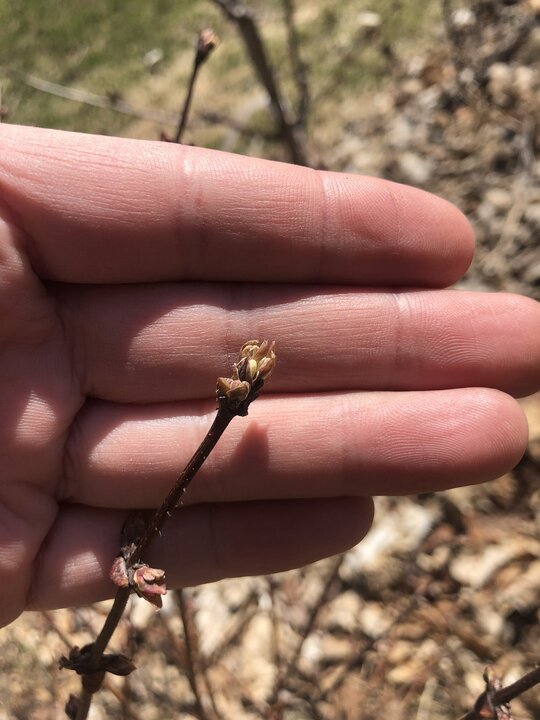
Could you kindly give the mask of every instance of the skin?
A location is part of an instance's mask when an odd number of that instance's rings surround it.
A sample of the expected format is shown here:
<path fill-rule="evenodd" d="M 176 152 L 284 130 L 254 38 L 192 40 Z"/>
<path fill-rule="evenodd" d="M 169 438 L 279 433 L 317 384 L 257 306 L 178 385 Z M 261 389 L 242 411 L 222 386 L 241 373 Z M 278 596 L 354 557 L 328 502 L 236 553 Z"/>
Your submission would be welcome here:
<path fill-rule="evenodd" d="M 473 293 L 444 289 L 463 275 L 473 254 L 473 232 L 464 217 L 452 205 L 419 190 L 370 178 L 328 173 L 188 147 L 8 126 L 0 125 L 0 317 L 0 626 L 9 623 L 23 611 L 85 603 L 113 595 L 107 572 L 118 548 L 119 531 L 128 509 L 156 507 L 208 429 L 216 405 L 212 395 L 217 375 L 227 375 L 242 343 L 251 338 L 276 339 L 279 365 L 263 396 L 254 403 L 247 418 L 235 419 L 147 560 L 167 571 L 169 586 L 189 585 L 228 576 L 264 573 L 297 566 L 346 549 L 366 535 L 372 519 L 372 494 L 425 492 L 492 479 L 511 469 L 520 458 L 527 443 L 527 423 L 513 396 L 531 393 L 540 388 L 540 305 L 513 295 Z"/>

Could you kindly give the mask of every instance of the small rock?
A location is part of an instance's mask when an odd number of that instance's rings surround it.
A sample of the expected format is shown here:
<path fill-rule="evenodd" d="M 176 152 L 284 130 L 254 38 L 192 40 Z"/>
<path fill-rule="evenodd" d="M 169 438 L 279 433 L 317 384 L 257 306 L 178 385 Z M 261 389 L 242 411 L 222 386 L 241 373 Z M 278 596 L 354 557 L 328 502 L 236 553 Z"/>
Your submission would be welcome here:
<path fill-rule="evenodd" d="M 405 152 L 399 157 L 398 162 L 400 169 L 408 181 L 414 184 L 423 185 L 427 183 L 431 176 L 433 171 L 432 161 L 412 152 Z"/>
<path fill-rule="evenodd" d="M 524 280 L 531 285 L 536 286 L 540 286 L 540 261 L 538 261 L 529 266 L 524 275 Z"/>
<path fill-rule="evenodd" d="M 320 662 L 323 664 L 334 664 L 337 662 L 347 659 L 351 653 L 351 646 L 349 638 L 338 638 L 328 634 L 326 634 L 321 639 L 320 650 Z"/>
<path fill-rule="evenodd" d="M 363 29 L 372 31 L 378 28 L 382 25 L 382 16 L 375 12 L 360 12 L 357 16 L 358 27 Z"/>
<path fill-rule="evenodd" d="M 505 212 L 509 210 L 512 206 L 513 202 L 512 194 L 506 189 L 493 187 L 485 192 L 485 200 L 497 210 Z"/>
<path fill-rule="evenodd" d="M 493 102 L 503 107 L 508 106 L 512 99 L 514 91 L 514 75 L 510 66 L 506 63 L 498 62 L 492 64 L 487 71 L 489 89 Z"/>
<path fill-rule="evenodd" d="M 536 462 L 540 462 L 540 392 L 534 395 L 520 400 L 520 404 L 527 417 L 529 428 L 529 445 L 528 450 L 530 455 Z M 539 279 L 540 281 L 540 262 L 535 264 Z"/>
<path fill-rule="evenodd" d="M 449 569 L 451 577 L 462 585 L 478 589 L 486 585 L 499 570 L 509 563 L 530 554 L 536 554 L 539 549 L 538 544 L 531 541 L 527 543 L 522 538 L 513 540 L 506 538 L 503 543 L 488 545 L 481 555 L 473 555 L 465 552 L 458 555 L 451 564 Z"/>
<path fill-rule="evenodd" d="M 335 598 L 327 607 L 327 625 L 331 630 L 336 629 L 351 633 L 359 627 L 360 621 L 360 616 L 363 610 L 363 603 L 356 591 L 348 590 Z"/>
<path fill-rule="evenodd" d="M 410 121 L 406 118 L 404 114 L 398 113 L 392 120 L 388 132 L 388 137 L 389 141 L 394 147 L 402 149 L 408 147 L 410 144 L 412 136 L 412 129 Z"/>
<path fill-rule="evenodd" d="M 152 73 L 156 72 L 162 62 L 164 57 L 164 51 L 160 48 L 153 48 L 146 53 L 143 58 L 143 63 L 146 68 Z"/>
<path fill-rule="evenodd" d="M 524 216 L 526 220 L 532 224 L 536 228 L 540 229 L 540 203 L 535 203 L 537 204 L 530 205 L 525 209 Z"/>
<path fill-rule="evenodd" d="M 515 69 L 515 76 L 514 83 L 517 94 L 523 99 L 530 99 L 535 95 L 537 88 L 537 83 L 538 73 L 532 68 L 527 66 L 521 65 Z"/>
<path fill-rule="evenodd" d="M 393 621 L 391 615 L 385 611 L 381 604 L 374 602 L 370 602 L 365 604 L 361 612 L 358 616 L 358 622 L 363 632 L 369 637 L 374 638 L 378 638 L 386 631 Z"/>
<path fill-rule="evenodd" d="M 461 8 L 456 10 L 455 10 L 451 17 L 451 21 L 454 27 L 460 30 L 464 29 L 469 28 L 474 25 L 475 21 L 475 16 L 472 10 L 468 8 Z"/>

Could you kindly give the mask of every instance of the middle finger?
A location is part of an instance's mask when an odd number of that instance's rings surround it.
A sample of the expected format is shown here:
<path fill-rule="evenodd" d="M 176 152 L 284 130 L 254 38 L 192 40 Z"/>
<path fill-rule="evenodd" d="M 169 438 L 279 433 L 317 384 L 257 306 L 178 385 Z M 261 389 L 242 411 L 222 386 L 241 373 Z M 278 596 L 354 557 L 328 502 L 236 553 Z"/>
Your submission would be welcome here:
<path fill-rule="evenodd" d="M 217 376 L 228 374 L 242 343 L 251 338 L 276 340 L 280 367 L 268 389 L 272 392 L 308 392 L 347 390 L 418 390 L 475 386 L 494 387 L 519 396 L 535 390 L 540 378 L 540 306 L 531 300 L 513 295 L 428 290 L 387 292 L 341 288 L 285 286 L 281 285 L 163 283 L 125 286 L 52 286 L 76 358 L 83 394 L 108 401 L 138 403 L 159 402 L 212 397 Z"/>

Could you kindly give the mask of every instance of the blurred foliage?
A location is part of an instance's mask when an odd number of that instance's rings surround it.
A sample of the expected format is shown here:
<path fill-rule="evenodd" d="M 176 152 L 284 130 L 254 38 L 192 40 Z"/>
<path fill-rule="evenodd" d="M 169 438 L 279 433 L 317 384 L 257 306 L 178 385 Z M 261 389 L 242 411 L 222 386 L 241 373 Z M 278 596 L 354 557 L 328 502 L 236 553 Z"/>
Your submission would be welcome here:
<path fill-rule="evenodd" d="M 0 0 L 0 84 L 3 89 L 3 103 L 9 110 L 8 121 L 89 132 L 157 137 L 158 129 L 111 110 L 95 108 L 36 91 L 15 78 L 13 72 L 29 73 L 49 81 L 103 95 L 117 95 L 140 107 L 178 111 L 191 65 L 194 40 L 201 28 L 213 26 L 223 43 L 209 63 L 196 92 L 195 115 L 198 107 L 231 116 L 240 113 L 240 121 L 255 129 L 272 127 L 261 97 L 258 108 L 243 112 L 261 92 L 234 27 L 226 21 L 211 0 L 163 0 L 123 2 L 119 0 Z M 310 80 L 316 101 L 310 123 L 327 122 L 324 103 L 331 105 L 330 115 L 335 115 L 335 104 L 379 83 L 391 70 L 388 57 L 380 50 L 382 46 L 397 48 L 402 42 L 422 43 L 438 14 L 438 0 L 344 0 L 338 6 L 331 0 L 296 0 L 296 15 L 302 55 L 309 68 Z M 281 0 L 245 0 L 255 12 L 285 93 L 293 105 L 295 88 L 289 64 Z M 224 131 L 202 126 L 195 118 L 189 141 L 210 146 L 221 145 Z M 383 21 L 376 38 L 362 35 L 358 19 L 361 12 L 378 12 Z M 161 51 L 163 59 L 152 75 L 143 59 L 155 47 Z M 246 151 L 239 138 L 235 150 Z"/>

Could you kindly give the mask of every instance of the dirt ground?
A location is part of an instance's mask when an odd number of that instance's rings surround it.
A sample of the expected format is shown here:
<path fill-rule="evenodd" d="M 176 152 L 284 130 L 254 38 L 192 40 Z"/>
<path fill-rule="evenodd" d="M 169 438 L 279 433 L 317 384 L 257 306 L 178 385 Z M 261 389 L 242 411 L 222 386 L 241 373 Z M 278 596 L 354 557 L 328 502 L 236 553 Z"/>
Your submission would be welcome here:
<path fill-rule="evenodd" d="M 113 644 L 134 657 L 139 670 L 127 678 L 112 678 L 94 703 L 91 718 L 145 719 L 197 717 L 203 720 L 258 718 L 297 720 L 363 720 L 395 717 L 422 720 L 458 720 L 484 689 L 483 668 L 492 664 L 505 686 L 537 666 L 540 637 L 540 394 L 521 401 L 530 423 L 530 441 L 526 455 L 514 471 L 492 483 L 417 497 L 378 498 L 376 522 L 367 540 L 344 555 L 275 576 L 230 580 L 169 594 L 159 614 L 142 601 L 135 601 Z M 517 292 L 540 300 L 540 33 L 540 4 L 534 0 L 507 2 L 484 0 L 449 10 L 431 49 L 390 59 L 388 84 L 362 101 L 363 111 L 355 114 L 352 99 L 343 99 L 345 126 L 333 139 L 316 127 L 312 135 L 327 168 L 372 174 L 422 187 L 452 200 L 468 214 L 478 234 L 476 261 L 459 287 Z M 106 602 L 93 607 L 26 615 L 0 633 L 0 720 L 49 720 L 62 717 L 66 697 L 78 688 L 77 678 L 58 668 L 58 657 L 67 651 L 66 643 L 82 645 L 91 640 L 104 618 Z M 540 689 L 534 689 L 512 702 L 512 718 L 523 720 L 540 717 Z"/>

